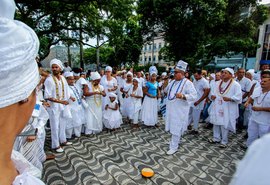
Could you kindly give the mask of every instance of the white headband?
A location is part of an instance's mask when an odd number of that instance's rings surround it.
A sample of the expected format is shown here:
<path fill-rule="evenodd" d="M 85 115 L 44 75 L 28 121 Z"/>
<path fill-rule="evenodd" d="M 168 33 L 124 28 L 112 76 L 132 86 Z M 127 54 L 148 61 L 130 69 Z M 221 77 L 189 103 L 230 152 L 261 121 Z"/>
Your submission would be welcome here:
<path fill-rule="evenodd" d="M 14 1 L 0 1 L 0 80 L 0 108 L 2 108 L 13 104 L 25 99 L 30 96 L 30 95 L 36 87 L 39 81 L 39 76 L 37 64 L 35 60 L 36 56 L 38 55 L 39 43 L 38 37 L 32 29 L 22 22 L 13 20 L 15 9 L 15 5 Z"/>

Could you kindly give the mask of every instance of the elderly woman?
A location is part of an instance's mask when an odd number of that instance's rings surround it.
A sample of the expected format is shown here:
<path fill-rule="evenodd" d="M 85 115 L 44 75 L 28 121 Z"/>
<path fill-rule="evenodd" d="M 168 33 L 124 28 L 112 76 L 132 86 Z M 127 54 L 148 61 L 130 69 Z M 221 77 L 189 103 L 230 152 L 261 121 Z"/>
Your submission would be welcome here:
<path fill-rule="evenodd" d="M 116 93 L 117 87 L 117 81 L 112 75 L 112 67 L 108 66 L 105 69 L 105 74 L 106 75 L 102 76 L 100 83 L 104 88 L 106 94 L 108 94 L 110 92 Z M 106 109 L 105 108 L 105 104 L 106 105 L 108 101 L 109 103 L 109 97 L 107 96 L 102 98 L 102 110 Z"/>
<path fill-rule="evenodd" d="M 22 22 L 14 21 L 15 5 L 14 1 L 10 0 L 2 0 L 0 3 L 0 54 L 1 58 L 0 63 L 0 133 L 0 146 L 1 150 L 0 155 L 0 184 L 7 185 L 11 184 L 18 185 L 36 185 L 45 184 L 30 174 L 32 173 L 29 171 L 30 163 L 18 153 L 12 151 L 15 139 L 25 126 L 30 118 L 36 101 L 35 89 L 39 81 L 39 75 L 37 65 L 35 59 L 37 55 L 39 47 L 39 42 L 37 37 L 33 30 Z M 18 74 L 21 76 L 18 78 Z"/>
<path fill-rule="evenodd" d="M 86 101 L 88 105 L 88 106 L 85 113 L 86 120 L 85 133 L 86 135 L 95 134 L 101 132 L 103 128 L 102 119 L 102 97 L 105 97 L 106 95 L 105 91 L 103 86 L 98 83 L 100 83 L 100 79 L 101 77 L 98 72 L 93 72 L 92 71 L 91 76 L 92 81 L 87 83 L 89 84 L 88 85 L 84 87 L 84 96 L 86 96 Z"/>

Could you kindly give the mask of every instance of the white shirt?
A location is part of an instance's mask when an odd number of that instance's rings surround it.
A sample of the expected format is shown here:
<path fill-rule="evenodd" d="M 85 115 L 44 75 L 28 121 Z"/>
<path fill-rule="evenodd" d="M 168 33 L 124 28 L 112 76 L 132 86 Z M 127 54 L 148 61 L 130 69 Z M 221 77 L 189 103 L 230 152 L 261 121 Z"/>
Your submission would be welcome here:
<path fill-rule="evenodd" d="M 202 78 L 198 80 L 194 79 L 193 83 L 197 93 L 197 98 L 195 102 L 197 101 L 203 96 L 204 92 L 205 89 L 209 89 L 210 87 L 209 83 L 203 76 Z M 201 109 L 202 110 L 204 106 L 205 100 L 204 98 L 204 100 L 199 103 L 201 104 L 199 104 L 195 107 L 193 103 L 192 107 L 193 107 L 197 109 Z"/>
<path fill-rule="evenodd" d="M 242 92 L 242 95 L 246 93 L 246 92 L 250 92 L 252 85 L 251 80 L 245 77 L 243 77 L 240 81 L 236 78 L 235 80 L 240 84 Z M 243 102 L 246 102 L 248 98 L 249 97 L 247 97 L 243 99 Z"/>

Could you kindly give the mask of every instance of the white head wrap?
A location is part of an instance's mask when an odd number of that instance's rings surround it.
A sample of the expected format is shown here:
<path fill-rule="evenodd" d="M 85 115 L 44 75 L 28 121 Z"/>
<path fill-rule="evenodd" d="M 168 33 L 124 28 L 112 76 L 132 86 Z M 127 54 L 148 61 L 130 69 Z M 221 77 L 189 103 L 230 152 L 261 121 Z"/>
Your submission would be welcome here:
<path fill-rule="evenodd" d="M 229 73 L 233 75 L 231 76 L 234 76 L 234 70 L 232 68 L 226 67 L 228 68 L 223 69 L 223 72 L 225 70 L 229 72 Z"/>
<path fill-rule="evenodd" d="M 176 69 L 180 70 L 185 72 L 187 69 L 188 64 L 182 60 L 179 60 L 175 68 Z"/>
<path fill-rule="evenodd" d="M 73 72 L 65 72 L 64 75 L 64 77 L 69 78 L 67 77 L 72 77 L 73 76 Z"/>
<path fill-rule="evenodd" d="M 129 71 L 128 70 L 127 76 L 130 75 L 132 76 L 130 77 L 133 77 L 133 73 Z"/>
<path fill-rule="evenodd" d="M 0 108 L 2 108 L 13 104 L 25 99 L 30 96 L 30 95 L 36 87 L 39 81 L 39 76 L 37 64 L 35 59 L 38 54 L 39 46 L 39 41 L 37 36 L 33 30 L 25 24 L 19 21 L 13 20 L 15 11 L 15 4 L 13 0 L 1 0 L 0 3 L 0 80 Z"/>
<path fill-rule="evenodd" d="M 91 72 L 91 78 L 92 80 L 96 80 L 101 78 L 100 74 L 97 72 Z"/>
<path fill-rule="evenodd" d="M 55 58 L 56 59 L 52 59 L 50 62 L 50 69 L 54 63 L 55 64 L 59 66 L 61 70 L 61 72 L 64 68 L 64 67 L 61 61 Z"/>
<path fill-rule="evenodd" d="M 164 72 L 160 75 L 164 77 L 165 76 L 167 76 L 167 72 Z"/>
<path fill-rule="evenodd" d="M 73 75 L 77 77 L 80 76 L 80 73 L 77 73 L 73 72 Z"/>
<path fill-rule="evenodd" d="M 105 71 L 109 71 L 112 72 L 112 67 L 110 66 L 106 66 Z"/>
<path fill-rule="evenodd" d="M 114 97 L 116 102 L 117 103 L 118 103 L 117 96 L 115 93 L 111 92 L 109 94 L 108 92 L 108 97 Z"/>
<path fill-rule="evenodd" d="M 135 80 L 139 83 L 140 82 L 139 78 L 133 78 L 133 80 Z"/>
<path fill-rule="evenodd" d="M 158 71 L 156 67 L 155 66 L 151 66 L 149 69 L 150 76 L 153 76 L 151 75 L 156 74 L 157 76 Z"/>
<path fill-rule="evenodd" d="M 255 70 L 254 69 L 250 69 L 246 72 L 249 73 L 250 73 L 253 78 L 255 74 Z"/>
<path fill-rule="evenodd" d="M 215 73 L 211 73 L 210 75 L 213 79 L 214 81 L 215 79 Z"/>

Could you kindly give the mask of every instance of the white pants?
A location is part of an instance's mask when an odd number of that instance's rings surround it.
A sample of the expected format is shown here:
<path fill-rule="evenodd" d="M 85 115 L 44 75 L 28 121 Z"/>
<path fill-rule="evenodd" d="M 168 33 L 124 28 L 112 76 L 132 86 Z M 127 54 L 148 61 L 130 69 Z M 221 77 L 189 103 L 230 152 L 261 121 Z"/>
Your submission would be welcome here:
<path fill-rule="evenodd" d="M 181 134 L 180 136 L 176 135 L 172 135 L 169 148 L 171 149 L 169 150 L 177 150 L 181 141 Z"/>
<path fill-rule="evenodd" d="M 259 124 L 255 121 L 252 119 L 250 119 L 248 127 L 248 137 L 246 145 L 249 146 L 253 143 L 252 142 L 259 138 L 261 138 L 261 137 L 269 132 L 269 128 L 270 126 L 268 125 Z"/>
<path fill-rule="evenodd" d="M 227 144 L 228 142 L 228 134 L 229 130 L 227 129 L 222 125 L 213 125 L 213 140 L 219 142 L 221 141 L 221 144 Z"/>
<path fill-rule="evenodd" d="M 73 133 L 74 133 L 76 137 L 80 137 L 81 135 L 81 130 L 82 126 L 77 126 L 79 127 L 75 127 L 68 129 L 66 129 L 66 136 L 69 140 L 71 138 Z"/>
<path fill-rule="evenodd" d="M 58 148 L 60 145 L 60 143 L 65 143 L 66 141 L 66 131 L 65 133 L 66 123 L 62 120 L 64 120 L 62 117 L 60 111 L 59 113 L 55 113 L 50 111 L 49 116 L 50 114 L 50 118 L 51 136 L 51 141 L 52 139 L 51 145 L 52 149 Z"/>
<path fill-rule="evenodd" d="M 192 107 L 190 107 L 189 116 L 189 123 L 191 124 L 193 120 L 193 128 L 194 130 L 198 130 L 199 123 L 201 111 L 200 109 L 196 109 Z"/>

